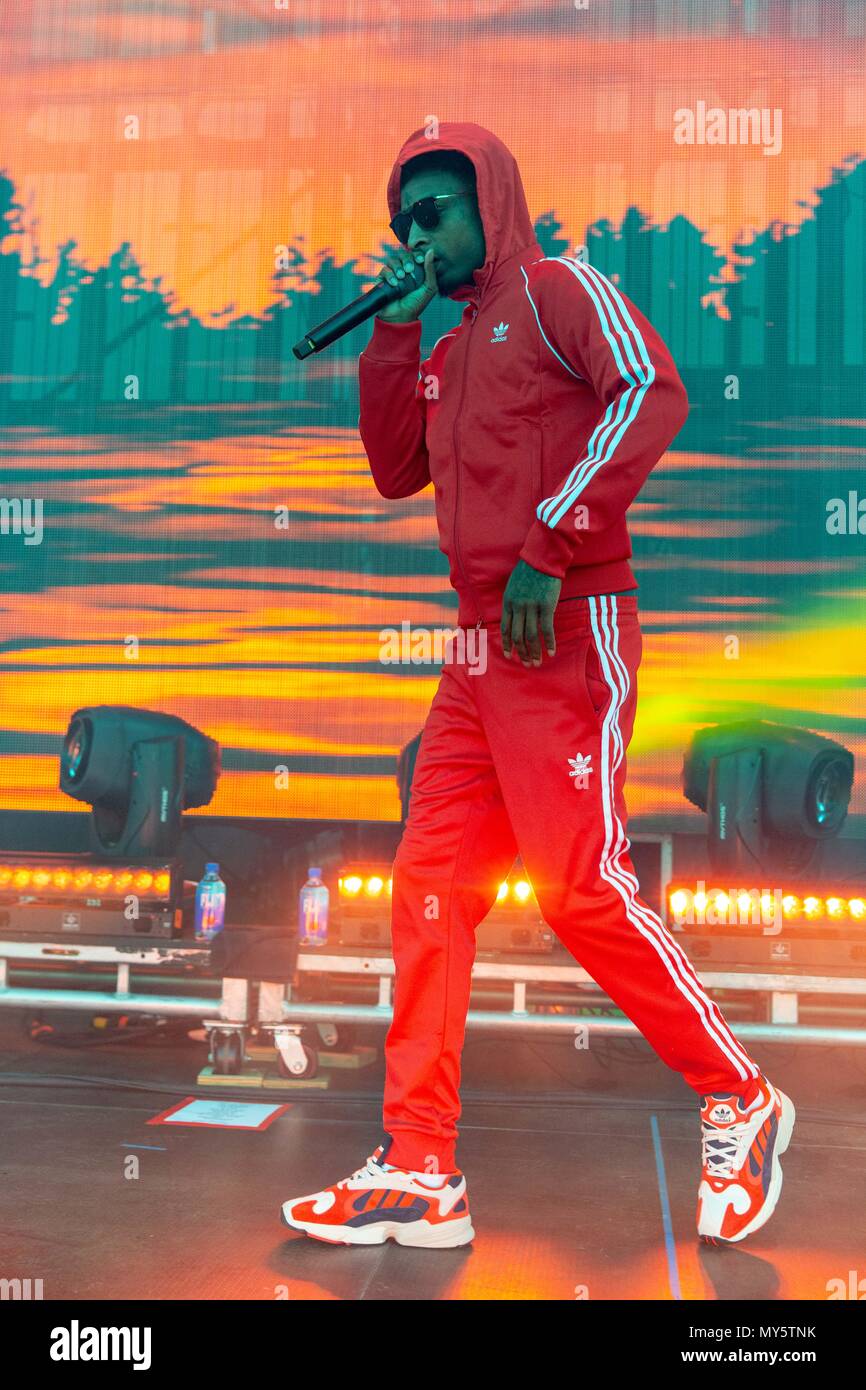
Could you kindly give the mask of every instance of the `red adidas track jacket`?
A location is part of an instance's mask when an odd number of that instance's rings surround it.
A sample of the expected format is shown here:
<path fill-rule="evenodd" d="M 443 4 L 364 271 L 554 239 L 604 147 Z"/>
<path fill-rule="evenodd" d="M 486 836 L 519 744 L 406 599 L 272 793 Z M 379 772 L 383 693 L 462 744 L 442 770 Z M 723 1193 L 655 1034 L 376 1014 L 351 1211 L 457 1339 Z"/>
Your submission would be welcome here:
<path fill-rule="evenodd" d="M 388 184 L 390 215 L 400 210 L 400 167 L 411 157 L 434 148 L 457 149 L 471 159 L 476 170 L 478 203 L 486 240 L 486 263 L 450 298 L 466 301 L 460 324 L 438 341 L 427 361 L 420 363 L 421 322 L 393 325 L 375 318 L 371 340 L 359 360 L 360 408 L 359 429 L 379 494 L 390 499 L 410 496 L 433 482 L 440 547 L 450 563 L 450 581 L 459 596 L 458 623 L 471 625 L 500 619 L 503 590 L 518 559 L 563 581 L 560 598 L 614 592 L 635 586 L 625 513 L 654 465 L 683 425 L 689 408 L 686 392 L 665 344 L 636 306 L 596 268 L 569 257 L 546 258 L 535 239 L 517 163 L 499 138 L 473 123 L 441 123 L 436 143 L 419 129 L 402 146 Z"/>

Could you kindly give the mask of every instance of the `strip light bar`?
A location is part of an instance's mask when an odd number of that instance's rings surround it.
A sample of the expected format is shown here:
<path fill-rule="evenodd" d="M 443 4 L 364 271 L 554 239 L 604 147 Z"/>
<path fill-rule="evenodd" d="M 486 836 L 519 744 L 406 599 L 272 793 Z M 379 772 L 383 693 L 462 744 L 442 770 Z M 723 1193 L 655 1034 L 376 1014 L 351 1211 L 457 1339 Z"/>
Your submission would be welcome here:
<path fill-rule="evenodd" d="M 131 892 L 146 893 L 149 899 L 170 899 L 171 873 L 167 867 L 147 869 L 138 866 L 126 866 L 120 867 L 95 864 L 86 866 L 79 864 L 55 865 L 0 860 L 0 895 L 27 893 L 61 893 L 65 896 L 120 895 Z"/>
<path fill-rule="evenodd" d="M 342 872 L 338 878 L 338 896 L 345 902 L 360 901 L 392 895 L 392 877 L 386 875 L 386 869 L 374 872 L 368 867 L 356 869 L 349 869 Z M 518 907 L 534 902 L 534 892 L 528 880 L 520 879 L 513 882 L 503 881 L 499 886 L 496 898 L 497 905 L 505 904 Z"/>
<path fill-rule="evenodd" d="M 738 925 L 737 917 L 745 918 L 743 925 L 750 925 L 754 913 L 770 914 L 778 904 L 783 921 L 792 924 L 821 923 L 866 925 L 866 896 L 850 897 L 846 894 L 794 893 L 781 890 L 716 890 L 700 891 L 681 885 L 670 887 L 668 893 L 668 920 L 684 921 L 691 925 L 696 915 L 700 922 L 710 912 L 720 920 L 719 925 Z"/>
<path fill-rule="evenodd" d="M 372 874 L 368 871 L 362 872 L 349 872 L 341 875 L 338 879 L 338 890 L 340 897 L 349 900 L 362 900 L 366 898 L 374 898 L 391 895 L 392 889 L 392 877 L 385 878 L 382 874 Z"/>

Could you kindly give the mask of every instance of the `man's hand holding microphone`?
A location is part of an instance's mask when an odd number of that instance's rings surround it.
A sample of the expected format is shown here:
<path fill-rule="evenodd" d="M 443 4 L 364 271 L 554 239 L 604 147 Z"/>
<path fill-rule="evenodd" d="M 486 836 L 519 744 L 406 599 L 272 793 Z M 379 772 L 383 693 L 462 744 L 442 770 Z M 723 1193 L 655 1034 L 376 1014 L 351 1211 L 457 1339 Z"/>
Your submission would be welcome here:
<path fill-rule="evenodd" d="M 423 266 L 425 278 L 419 288 L 413 288 L 378 312 L 377 317 L 388 323 L 408 323 L 417 319 L 438 291 L 433 262 L 434 253 L 432 247 L 425 252 L 406 252 L 392 256 L 380 272 L 377 278 L 397 287 L 404 285 L 408 288 L 413 282 L 410 278 L 411 273 L 416 272 L 418 266 Z"/>

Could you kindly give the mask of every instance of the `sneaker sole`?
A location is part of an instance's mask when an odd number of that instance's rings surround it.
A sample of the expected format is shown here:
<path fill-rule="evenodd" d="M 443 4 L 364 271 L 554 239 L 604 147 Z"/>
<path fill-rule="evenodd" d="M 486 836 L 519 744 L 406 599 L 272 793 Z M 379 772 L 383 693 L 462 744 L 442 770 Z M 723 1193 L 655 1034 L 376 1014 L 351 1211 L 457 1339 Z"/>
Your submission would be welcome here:
<path fill-rule="evenodd" d="M 707 1243 L 721 1245 L 738 1243 L 761 1228 L 771 1217 L 778 1202 L 783 1182 L 783 1175 L 780 1159 L 789 1146 L 796 1117 L 795 1107 L 789 1097 L 776 1088 L 781 1104 L 781 1113 L 778 1134 L 773 1156 L 771 1177 L 767 1197 L 756 1215 L 750 1223 L 734 1236 L 729 1237 L 701 1235 L 701 1239 Z"/>
<path fill-rule="evenodd" d="M 282 1206 L 280 1219 L 287 1227 L 327 1243 L 351 1245 L 380 1245 L 390 1238 L 401 1246 L 439 1249 L 460 1247 L 471 1242 L 475 1235 L 469 1215 L 434 1226 L 422 1220 L 406 1225 L 394 1222 L 382 1222 L 359 1228 L 349 1228 L 340 1225 L 326 1226 L 293 1219 Z"/>

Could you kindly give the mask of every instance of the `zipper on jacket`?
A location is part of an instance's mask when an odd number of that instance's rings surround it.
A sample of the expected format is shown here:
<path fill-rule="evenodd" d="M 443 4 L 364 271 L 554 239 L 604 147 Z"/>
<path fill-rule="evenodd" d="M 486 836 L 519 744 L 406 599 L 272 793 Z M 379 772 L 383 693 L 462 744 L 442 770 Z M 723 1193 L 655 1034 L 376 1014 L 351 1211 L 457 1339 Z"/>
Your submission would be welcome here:
<path fill-rule="evenodd" d="M 483 616 L 475 594 L 462 563 L 459 544 L 459 459 L 457 445 L 457 432 L 464 396 L 467 375 L 471 328 L 477 317 L 480 305 L 476 305 L 473 310 L 470 326 L 466 336 L 466 349 L 464 356 L 460 396 L 452 430 L 452 444 L 455 466 L 455 503 L 454 528 L 455 558 L 479 617 L 475 626 L 478 631 L 483 623 Z"/>

